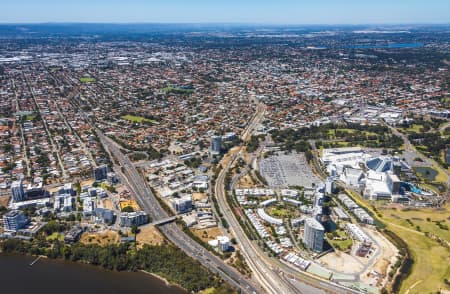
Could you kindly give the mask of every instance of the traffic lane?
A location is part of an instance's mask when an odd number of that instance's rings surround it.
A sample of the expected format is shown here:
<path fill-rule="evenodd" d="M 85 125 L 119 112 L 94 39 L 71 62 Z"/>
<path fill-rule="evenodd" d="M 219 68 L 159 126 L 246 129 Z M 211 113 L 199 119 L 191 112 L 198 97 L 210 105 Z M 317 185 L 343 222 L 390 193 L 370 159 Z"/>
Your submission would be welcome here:
<path fill-rule="evenodd" d="M 223 271 L 226 275 L 221 278 L 224 278 L 231 284 L 239 288 L 243 286 L 252 291 L 259 292 L 245 280 L 240 277 L 240 275 L 230 271 L 222 267 L 222 262 L 217 263 L 214 255 L 210 256 L 206 256 L 199 255 L 200 251 L 196 249 L 197 244 L 179 242 L 176 236 L 170 236 L 175 238 L 173 238 L 174 244 L 182 249 L 186 249 L 183 251 L 189 251 L 188 255 L 204 262 L 201 263 L 211 270 L 215 272 Z M 196 252 L 198 254 L 192 254 L 192 252 Z"/>
<path fill-rule="evenodd" d="M 253 286 L 249 284 L 246 280 L 241 278 L 240 274 L 231 270 L 231 269 L 227 267 L 223 267 L 223 261 L 208 251 L 204 251 L 204 248 L 199 245 L 193 240 L 181 237 L 180 241 L 177 234 L 172 235 L 174 231 L 172 230 L 166 230 L 172 238 L 168 238 L 174 241 L 175 245 L 190 251 L 191 252 L 202 253 L 202 256 L 200 258 L 197 254 L 197 259 L 199 259 L 210 265 L 214 266 L 214 269 L 223 271 L 227 275 L 231 276 L 236 280 L 240 281 L 240 283 L 248 286 L 256 291 Z M 176 225 L 171 224 L 172 227 Z"/>
<path fill-rule="evenodd" d="M 128 177 L 126 177 L 131 190 L 135 192 L 134 194 L 143 205 L 144 208 L 156 218 L 161 216 L 165 217 L 166 213 L 162 209 L 151 191 L 146 189 L 147 187 L 141 176 L 136 171 L 133 166 L 129 164 L 129 160 L 126 160 L 119 152 L 118 161 L 129 169 L 124 170 Z M 198 258 L 198 260 L 203 261 L 204 265 L 216 272 L 226 280 L 237 287 L 243 289 L 241 284 L 231 281 L 229 275 L 238 280 L 245 281 L 245 287 L 248 289 L 253 289 L 257 292 L 247 281 L 241 278 L 240 274 L 229 269 L 232 269 L 216 257 L 209 253 L 207 254 L 209 258 Z M 188 255 L 192 256 L 192 252 L 199 252 L 199 245 L 192 240 L 187 238 L 187 237 L 179 228 L 172 224 L 169 225 L 173 227 L 172 234 L 168 234 L 170 240 L 184 250 Z M 144 200 L 141 195 L 145 195 Z M 211 265 L 211 260 L 215 262 Z M 128 179 L 129 176 L 132 179 Z"/>

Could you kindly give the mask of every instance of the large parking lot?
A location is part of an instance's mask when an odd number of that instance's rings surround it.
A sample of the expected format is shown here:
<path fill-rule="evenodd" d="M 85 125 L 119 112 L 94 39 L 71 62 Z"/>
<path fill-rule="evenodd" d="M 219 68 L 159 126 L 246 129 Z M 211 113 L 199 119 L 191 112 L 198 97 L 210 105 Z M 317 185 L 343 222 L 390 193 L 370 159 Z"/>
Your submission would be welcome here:
<path fill-rule="evenodd" d="M 261 175 L 265 177 L 270 187 L 275 188 L 280 188 L 298 185 L 298 186 L 311 187 L 313 183 L 317 185 L 320 181 L 313 173 L 303 153 L 297 153 L 285 154 L 280 152 L 277 154 L 261 160 L 259 163 L 259 168 Z"/>

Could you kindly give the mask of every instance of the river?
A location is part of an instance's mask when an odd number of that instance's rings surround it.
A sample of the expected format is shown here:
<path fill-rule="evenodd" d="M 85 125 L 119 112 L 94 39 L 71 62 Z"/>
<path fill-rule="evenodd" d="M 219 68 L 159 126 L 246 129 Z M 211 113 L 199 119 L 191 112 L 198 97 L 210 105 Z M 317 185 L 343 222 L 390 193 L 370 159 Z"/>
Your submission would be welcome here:
<path fill-rule="evenodd" d="M 164 281 L 150 275 L 140 272 L 117 272 L 104 270 L 95 266 L 56 260 L 50 260 L 42 258 L 36 262 L 33 266 L 28 265 L 36 258 L 28 256 L 10 255 L 0 254 L 0 285 L 1 293 L 27 294 L 34 293 L 57 294 L 85 294 L 96 293 L 119 294 L 123 293 L 130 294 L 149 294 L 153 293 L 186 294 L 186 291 L 177 287 L 167 286 Z"/>

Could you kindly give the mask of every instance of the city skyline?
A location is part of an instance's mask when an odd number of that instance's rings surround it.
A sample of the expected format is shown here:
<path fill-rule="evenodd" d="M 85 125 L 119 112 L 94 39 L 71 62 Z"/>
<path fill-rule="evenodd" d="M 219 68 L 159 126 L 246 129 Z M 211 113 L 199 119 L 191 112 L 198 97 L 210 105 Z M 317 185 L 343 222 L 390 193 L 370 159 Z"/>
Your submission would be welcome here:
<path fill-rule="evenodd" d="M 283 0 L 273 4 L 269 1 L 256 1 L 252 0 L 242 1 L 231 0 L 224 3 L 213 3 L 202 0 L 191 1 L 187 4 L 179 0 L 166 1 L 162 3 L 158 1 L 131 0 L 126 2 L 101 0 L 93 1 L 80 0 L 75 3 L 63 3 L 51 0 L 35 1 L 27 0 L 3 3 L 0 15 L 0 23 L 69 23 L 73 22 L 104 23 L 240 23 L 263 24 L 405 24 L 428 24 L 449 23 L 450 2 L 439 0 L 425 2 L 421 1 L 389 1 L 383 0 L 373 3 L 351 0 L 341 1 L 335 4 L 335 1 L 323 0 L 308 3 L 301 1 Z"/>

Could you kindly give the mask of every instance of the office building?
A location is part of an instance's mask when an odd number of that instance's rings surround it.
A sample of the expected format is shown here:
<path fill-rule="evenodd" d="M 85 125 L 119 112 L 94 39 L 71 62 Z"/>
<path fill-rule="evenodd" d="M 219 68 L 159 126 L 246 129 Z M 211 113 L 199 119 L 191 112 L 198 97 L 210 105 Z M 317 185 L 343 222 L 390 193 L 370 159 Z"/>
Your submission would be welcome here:
<path fill-rule="evenodd" d="M 49 195 L 48 192 L 47 193 L 43 187 L 43 186 L 42 182 L 39 183 L 34 185 L 30 184 L 28 185 L 26 190 L 25 193 L 25 199 L 37 199 L 50 196 Z"/>
<path fill-rule="evenodd" d="M 322 252 L 323 250 L 324 231 L 324 227 L 317 220 L 313 218 L 307 218 L 305 221 L 305 227 L 304 231 L 303 242 L 307 248 L 313 251 L 318 252 Z"/>
<path fill-rule="evenodd" d="M 211 139 L 210 151 L 211 155 L 219 155 L 221 152 L 222 137 L 220 136 L 212 136 Z"/>
<path fill-rule="evenodd" d="M 236 133 L 234 132 L 230 132 L 226 133 L 226 134 L 222 136 L 222 139 L 225 141 L 232 141 L 236 139 L 237 137 Z"/>
<path fill-rule="evenodd" d="M 115 220 L 115 216 L 113 211 L 108 209 L 102 208 L 95 208 L 94 212 L 95 218 L 96 216 L 96 221 L 110 225 L 112 225 L 113 224 Z"/>
<path fill-rule="evenodd" d="M 107 179 L 108 183 L 112 185 L 118 183 L 118 179 L 115 173 L 113 172 L 108 172 L 107 175 Z"/>
<path fill-rule="evenodd" d="M 76 192 L 73 188 L 73 187 L 72 183 L 67 183 L 63 185 L 65 186 L 60 187 L 59 191 L 58 189 L 58 194 L 60 195 L 65 194 L 69 194 L 73 196 L 77 195 L 76 194 Z"/>
<path fill-rule="evenodd" d="M 331 178 L 327 178 L 326 182 L 325 183 L 325 191 L 327 195 L 329 195 L 333 193 L 334 193 L 335 189 L 334 180 Z"/>
<path fill-rule="evenodd" d="M 11 185 L 11 192 L 13 200 L 16 202 L 25 200 L 25 194 L 23 186 L 22 180 L 17 180 L 19 181 L 14 181 Z"/>
<path fill-rule="evenodd" d="M 185 196 L 185 197 L 177 199 L 173 199 L 172 202 L 172 206 L 176 213 L 183 213 L 188 212 L 192 210 L 192 197 L 190 196 Z"/>
<path fill-rule="evenodd" d="M 230 239 L 226 236 L 216 236 L 218 237 L 214 240 L 208 241 L 208 244 L 214 248 L 218 248 L 216 249 L 221 252 L 225 252 L 228 251 L 230 244 Z"/>
<path fill-rule="evenodd" d="M 126 227 L 130 227 L 133 225 L 139 226 L 144 224 L 148 222 L 148 216 L 145 212 L 141 211 L 138 211 L 134 212 L 130 212 L 122 213 L 120 216 L 120 225 Z"/>
<path fill-rule="evenodd" d="M 109 170 L 108 166 L 105 164 L 106 165 L 102 165 L 94 169 L 94 177 L 95 181 L 102 181 L 107 179 L 108 178 L 108 174 Z"/>
<path fill-rule="evenodd" d="M 62 194 L 60 195 L 56 195 L 54 200 L 54 204 L 53 207 L 55 211 L 64 211 L 68 212 L 72 211 L 75 198 L 69 194 Z"/>
<path fill-rule="evenodd" d="M 3 222 L 4 230 L 7 231 L 11 231 L 16 232 L 21 229 L 25 227 L 29 222 L 29 219 L 20 211 L 16 210 L 12 210 L 4 215 L 3 218 Z"/>

